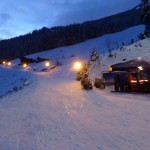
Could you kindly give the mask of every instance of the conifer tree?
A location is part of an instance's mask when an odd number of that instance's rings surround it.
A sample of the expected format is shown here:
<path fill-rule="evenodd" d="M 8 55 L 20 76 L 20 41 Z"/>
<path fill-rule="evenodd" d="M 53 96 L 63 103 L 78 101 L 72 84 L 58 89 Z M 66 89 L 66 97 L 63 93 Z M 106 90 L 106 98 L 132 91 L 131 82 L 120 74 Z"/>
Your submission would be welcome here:
<path fill-rule="evenodd" d="M 90 64 L 95 61 L 99 59 L 99 56 L 95 48 L 94 48 L 92 52 L 90 57 L 89 64 Z"/>
<path fill-rule="evenodd" d="M 150 37 L 150 0 L 141 0 L 143 5 L 143 13 L 142 14 L 143 20 L 145 24 L 145 35 L 148 37 Z"/>
<path fill-rule="evenodd" d="M 88 62 L 88 70 L 90 78 L 94 80 L 96 78 L 101 78 L 101 63 L 99 55 L 96 50 L 95 48 L 94 48 L 90 56 L 90 58 Z"/>

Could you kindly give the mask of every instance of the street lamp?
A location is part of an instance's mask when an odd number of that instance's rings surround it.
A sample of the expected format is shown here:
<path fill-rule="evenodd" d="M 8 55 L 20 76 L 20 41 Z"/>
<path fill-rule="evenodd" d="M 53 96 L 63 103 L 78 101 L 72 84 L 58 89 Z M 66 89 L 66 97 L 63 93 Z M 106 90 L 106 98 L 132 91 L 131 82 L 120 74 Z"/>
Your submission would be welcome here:
<path fill-rule="evenodd" d="M 138 67 L 139 70 L 143 70 L 143 67 L 141 66 Z"/>
<path fill-rule="evenodd" d="M 6 64 L 6 61 L 3 61 L 2 63 L 3 65 Z"/>
<path fill-rule="evenodd" d="M 45 65 L 47 67 L 51 66 L 50 65 L 50 62 L 46 62 Z"/>
<path fill-rule="evenodd" d="M 76 70 L 80 70 L 82 67 L 82 63 L 80 62 L 75 62 L 73 66 L 74 69 Z"/>
<path fill-rule="evenodd" d="M 7 65 L 10 66 L 11 66 L 11 62 L 8 62 Z"/>
<path fill-rule="evenodd" d="M 27 64 L 24 64 L 22 65 L 24 69 L 25 68 L 27 67 Z"/>

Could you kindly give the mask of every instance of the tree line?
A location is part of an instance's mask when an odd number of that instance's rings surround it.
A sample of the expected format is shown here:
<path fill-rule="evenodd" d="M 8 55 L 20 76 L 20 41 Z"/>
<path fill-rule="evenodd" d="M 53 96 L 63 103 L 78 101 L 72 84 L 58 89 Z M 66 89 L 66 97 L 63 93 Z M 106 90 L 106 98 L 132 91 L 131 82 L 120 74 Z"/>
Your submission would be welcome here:
<path fill-rule="evenodd" d="M 150 0 L 141 0 L 142 4 L 141 2 L 142 10 L 142 17 L 145 25 L 145 29 L 144 33 L 146 37 L 150 37 Z"/>
<path fill-rule="evenodd" d="M 17 37 L 5 40 L 0 41 L 0 60 L 5 59 L 13 59 L 23 57 L 23 56 L 47 50 L 50 50 L 59 47 L 71 45 L 82 42 L 88 39 L 94 38 L 107 34 L 118 32 L 130 27 L 138 25 L 143 24 L 143 20 L 141 18 L 142 9 L 135 9 L 135 8 L 128 11 L 114 15 L 100 19 L 97 20 L 87 21 L 83 23 L 79 24 L 75 23 L 70 25 L 53 27 L 51 28 L 43 27 L 43 28 L 39 30 L 35 30 L 31 33 Z"/>

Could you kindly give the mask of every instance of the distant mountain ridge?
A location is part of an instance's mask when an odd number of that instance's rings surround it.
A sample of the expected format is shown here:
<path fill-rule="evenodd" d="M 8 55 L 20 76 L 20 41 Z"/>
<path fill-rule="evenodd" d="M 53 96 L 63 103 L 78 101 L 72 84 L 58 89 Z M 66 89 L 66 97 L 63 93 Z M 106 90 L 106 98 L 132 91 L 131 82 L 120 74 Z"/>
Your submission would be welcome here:
<path fill-rule="evenodd" d="M 34 53 L 52 49 L 59 47 L 71 45 L 82 42 L 89 39 L 94 38 L 107 34 L 118 32 L 133 26 L 143 24 L 143 22 L 141 18 L 141 14 L 142 10 L 134 8 L 125 12 L 117 14 L 111 16 L 96 20 L 91 21 L 87 21 L 81 24 L 73 24 L 65 26 L 61 26 L 49 28 L 43 27 L 43 28 L 39 30 L 35 30 L 31 33 L 21 36 L 6 40 L 4 40 L 0 41 L 0 60 L 5 59 L 3 58 L 12 59 L 22 57 L 22 56 L 32 54 Z"/>

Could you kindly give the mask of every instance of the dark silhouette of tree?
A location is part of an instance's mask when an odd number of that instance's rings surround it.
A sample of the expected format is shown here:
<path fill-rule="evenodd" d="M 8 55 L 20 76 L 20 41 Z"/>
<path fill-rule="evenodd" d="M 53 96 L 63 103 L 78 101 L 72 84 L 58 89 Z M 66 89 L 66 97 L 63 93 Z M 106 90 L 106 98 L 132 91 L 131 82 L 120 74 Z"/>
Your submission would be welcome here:
<path fill-rule="evenodd" d="M 150 0 L 141 0 L 142 2 L 143 9 L 142 14 L 143 19 L 145 26 L 145 32 L 144 32 L 147 37 L 150 37 Z"/>

